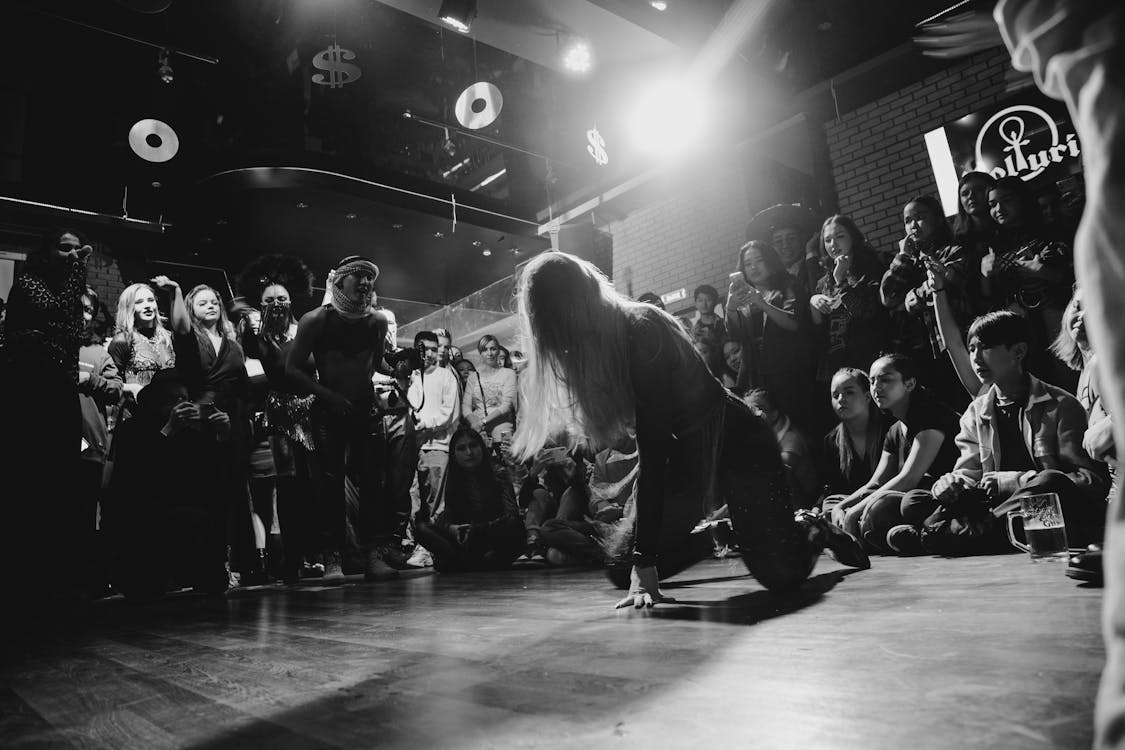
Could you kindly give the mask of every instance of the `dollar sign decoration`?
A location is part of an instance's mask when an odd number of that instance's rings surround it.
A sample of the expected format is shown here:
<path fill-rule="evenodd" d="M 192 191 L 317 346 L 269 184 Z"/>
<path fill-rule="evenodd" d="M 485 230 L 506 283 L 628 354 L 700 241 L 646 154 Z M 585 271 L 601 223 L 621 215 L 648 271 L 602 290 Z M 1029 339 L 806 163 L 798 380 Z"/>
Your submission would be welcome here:
<path fill-rule="evenodd" d="M 605 149 L 606 143 L 596 127 L 586 131 L 586 135 L 588 142 L 587 151 L 598 165 L 603 166 L 607 164 L 609 160 L 608 155 Z"/>
<path fill-rule="evenodd" d="M 356 54 L 350 50 L 341 47 L 335 43 L 316 55 L 312 60 L 313 66 L 328 73 L 313 74 L 312 81 L 317 84 L 329 86 L 331 88 L 340 88 L 359 79 L 363 73 L 360 67 L 344 61 L 356 59 Z"/>

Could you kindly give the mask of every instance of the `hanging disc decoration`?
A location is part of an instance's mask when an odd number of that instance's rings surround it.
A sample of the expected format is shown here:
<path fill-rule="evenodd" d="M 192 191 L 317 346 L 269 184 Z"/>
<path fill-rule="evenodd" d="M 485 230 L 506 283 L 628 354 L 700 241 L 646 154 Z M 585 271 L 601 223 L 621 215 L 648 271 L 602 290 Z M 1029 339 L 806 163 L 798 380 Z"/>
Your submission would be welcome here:
<path fill-rule="evenodd" d="M 488 82 L 478 82 L 471 85 L 461 92 L 455 104 L 455 114 L 458 121 L 463 127 L 472 130 L 480 129 L 491 125 L 500 115 L 503 105 L 503 97 L 498 87 Z"/>
<path fill-rule="evenodd" d="M 175 131 L 168 125 L 160 120 L 150 119 L 144 119 L 135 123 L 130 129 L 128 138 L 129 144 L 135 154 L 146 161 L 159 163 L 169 161 L 177 154 L 179 147 L 179 140 Z"/>

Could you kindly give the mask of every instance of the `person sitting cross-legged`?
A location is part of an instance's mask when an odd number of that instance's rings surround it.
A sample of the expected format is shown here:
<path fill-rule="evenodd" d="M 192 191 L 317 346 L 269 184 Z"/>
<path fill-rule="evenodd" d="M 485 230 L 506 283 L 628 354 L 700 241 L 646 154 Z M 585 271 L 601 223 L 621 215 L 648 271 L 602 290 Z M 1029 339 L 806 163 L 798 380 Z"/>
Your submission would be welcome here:
<path fill-rule="evenodd" d="M 977 318 L 969 329 L 968 347 L 974 370 L 989 388 L 975 399 L 962 417 L 956 442 L 961 453 L 953 471 L 936 480 L 931 491 L 920 490 L 907 493 L 901 504 L 904 523 L 888 530 L 887 545 L 901 554 L 933 554 L 950 555 L 987 554 L 1009 550 L 1003 519 L 1009 510 L 1018 509 L 1020 498 L 1031 494 L 1056 493 L 1060 498 L 1070 544 L 1080 546 L 1103 539 L 1107 468 L 1089 457 L 1081 445 L 1087 419 L 1079 402 L 1068 392 L 1042 381 L 1023 369 L 1032 332 L 1026 318 L 1009 311 L 996 311 Z"/>

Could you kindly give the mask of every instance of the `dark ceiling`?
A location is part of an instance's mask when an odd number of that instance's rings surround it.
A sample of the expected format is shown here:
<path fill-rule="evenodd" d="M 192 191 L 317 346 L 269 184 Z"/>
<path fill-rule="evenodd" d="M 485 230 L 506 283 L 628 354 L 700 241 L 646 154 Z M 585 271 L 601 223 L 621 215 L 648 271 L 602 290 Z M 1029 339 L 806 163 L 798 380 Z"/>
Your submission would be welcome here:
<path fill-rule="evenodd" d="M 115 242 L 155 257 L 194 259 L 236 271 L 246 260 L 264 251 L 299 253 L 322 272 L 335 258 L 358 251 L 373 256 L 383 269 L 381 294 L 430 302 L 451 301 L 512 272 L 514 264 L 549 245 L 535 230 L 552 211 L 557 213 L 649 166 L 617 145 L 627 140 L 617 125 L 621 100 L 655 70 L 688 60 L 705 44 L 731 4 L 728 0 L 670 0 L 662 13 L 643 0 L 479 0 L 479 15 L 468 37 L 444 28 L 437 21 L 437 0 L 30 0 L 4 4 L 0 23 L 0 195 L 61 205 L 172 224 L 165 234 L 114 232 Z M 908 40 L 917 21 L 943 8 L 944 2 L 903 3 L 892 0 L 780 0 L 773 2 L 722 73 L 731 101 L 724 136 L 732 142 L 771 117 L 769 105 Z M 156 165 L 135 156 L 126 137 L 134 121 L 159 118 L 175 128 L 181 147 L 173 160 Z M 459 125 L 454 103 L 467 85 L 490 81 L 504 94 L 499 118 L 473 132 Z M 312 83 L 317 55 L 334 43 L 353 52 L 362 76 L 336 88 Z M 559 51 L 573 35 L 591 40 L 596 66 L 591 76 L 577 79 L 560 70 Z M 597 126 L 610 141 L 611 163 L 598 166 L 587 152 L 586 130 Z M 11 229 L 42 218 L 0 203 L 0 223 Z M 172 83 L 159 81 L 156 49 L 137 40 L 171 48 Z M 743 94 L 750 83 L 772 93 L 768 99 Z"/>

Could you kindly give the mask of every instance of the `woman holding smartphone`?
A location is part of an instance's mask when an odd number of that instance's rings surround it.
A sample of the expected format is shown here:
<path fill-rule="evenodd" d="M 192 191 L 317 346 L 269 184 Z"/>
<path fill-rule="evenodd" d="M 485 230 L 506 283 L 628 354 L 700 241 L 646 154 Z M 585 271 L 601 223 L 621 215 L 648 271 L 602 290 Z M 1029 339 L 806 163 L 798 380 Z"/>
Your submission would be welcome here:
<path fill-rule="evenodd" d="M 811 427 L 810 396 L 813 392 L 812 356 L 807 341 L 811 327 L 809 302 L 792 276 L 786 271 L 778 254 L 770 244 L 754 240 L 740 247 L 738 270 L 731 274 L 726 308 L 728 337 L 740 343 L 742 359 L 737 385 L 740 392 L 762 387 L 772 393 L 778 407 L 802 427 Z"/>

